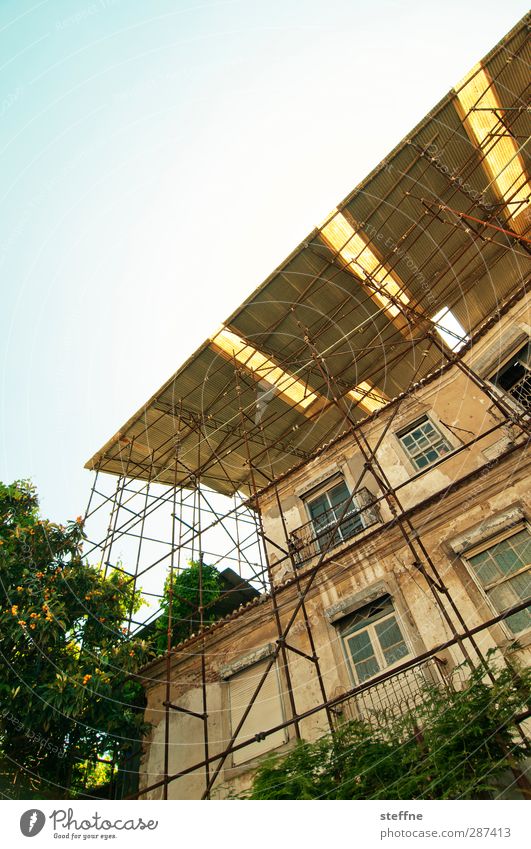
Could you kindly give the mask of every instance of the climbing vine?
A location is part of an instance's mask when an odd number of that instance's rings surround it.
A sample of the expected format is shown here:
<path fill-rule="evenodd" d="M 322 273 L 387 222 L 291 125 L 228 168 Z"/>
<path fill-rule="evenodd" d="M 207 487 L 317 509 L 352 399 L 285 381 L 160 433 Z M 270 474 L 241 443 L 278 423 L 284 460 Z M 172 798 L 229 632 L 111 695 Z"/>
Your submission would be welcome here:
<path fill-rule="evenodd" d="M 300 742 L 286 757 L 271 756 L 259 767 L 247 798 L 254 799 L 467 799 L 496 797 L 503 784 L 519 785 L 526 792 L 520 766 L 530 751 L 513 725 L 515 716 L 526 710 L 531 676 L 529 670 L 518 673 L 509 667 L 498 668 L 491 655 L 489 661 L 494 683 L 486 677 L 484 668 L 470 669 L 466 687 L 454 690 L 425 684 L 422 702 L 410 713 L 398 717 L 373 715 L 370 720 L 358 720 L 345 723 L 332 735 L 327 735 L 312 743 Z"/>

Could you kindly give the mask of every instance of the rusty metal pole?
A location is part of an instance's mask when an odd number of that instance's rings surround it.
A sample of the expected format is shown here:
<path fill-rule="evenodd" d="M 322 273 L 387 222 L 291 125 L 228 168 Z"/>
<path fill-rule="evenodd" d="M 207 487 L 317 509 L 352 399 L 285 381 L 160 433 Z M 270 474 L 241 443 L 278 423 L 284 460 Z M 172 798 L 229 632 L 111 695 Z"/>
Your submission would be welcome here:
<path fill-rule="evenodd" d="M 261 539 L 268 575 L 274 616 L 279 640 L 283 640 L 283 633 L 276 595 L 276 591 L 266 546 L 261 511 L 256 499 L 257 488 L 254 473 L 254 469 L 251 458 L 241 399 L 240 374 L 235 362 L 234 364 L 235 376 L 241 423 L 249 468 L 251 494 L 254 502 L 259 530 L 259 535 Z M 301 739 L 299 723 L 297 719 L 297 712 L 285 645 L 283 641 L 279 643 L 282 662 L 282 667 L 286 680 L 286 684 L 291 712 L 295 720 L 294 728 L 297 739 Z"/>

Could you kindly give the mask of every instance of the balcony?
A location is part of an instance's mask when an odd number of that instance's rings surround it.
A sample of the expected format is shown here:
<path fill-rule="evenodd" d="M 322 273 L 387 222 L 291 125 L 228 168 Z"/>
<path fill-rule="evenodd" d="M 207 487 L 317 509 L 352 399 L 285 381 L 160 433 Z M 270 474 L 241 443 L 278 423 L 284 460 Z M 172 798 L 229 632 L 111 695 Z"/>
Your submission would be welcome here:
<path fill-rule="evenodd" d="M 529 370 L 506 391 L 521 405 L 526 412 L 531 412 L 531 373 Z"/>
<path fill-rule="evenodd" d="M 365 487 L 357 491 L 340 524 L 336 527 L 337 521 L 342 515 L 349 498 L 331 508 L 322 511 L 318 518 L 310 521 L 290 532 L 289 543 L 290 551 L 296 564 L 300 567 L 324 550 L 331 550 L 339 546 L 363 532 L 366 528 L 382 521 L 376 502 L 376 497 Z"/>
<path fill-rule="evenodd" d="M 449 677 L 445 670 L 446 661 L 434 655 L 424 660 L 414 663 L 406 669 L 394 673 L 390 671 L 386 678 L 371 685 L 369 680 L 366 688 L 343 703 L 341 712 L 345 719 L 361 719 L 377 726 L 386 721 L 415 711 L 426 698 L 426 685 L 433 685 L 441 689 L 453 689 L 462 682 Z"/>

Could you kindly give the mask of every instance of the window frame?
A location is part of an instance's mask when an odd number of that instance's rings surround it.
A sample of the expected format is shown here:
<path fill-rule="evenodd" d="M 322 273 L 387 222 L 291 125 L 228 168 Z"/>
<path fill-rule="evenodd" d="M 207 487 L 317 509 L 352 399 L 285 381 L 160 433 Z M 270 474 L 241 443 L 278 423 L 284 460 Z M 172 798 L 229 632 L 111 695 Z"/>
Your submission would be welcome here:
<path fill-rule="evenodd" d="M 312 525 L 313 530 L 316 541 L 327 533 L 326 526 L 319 531 L 317 530 L 314 518 L 311 514 L 310 504 L 325 496 L 328 498 L 328 511 L 335 509 L 330 500 L 329 493 L 342 483 L 348 492 L 348 496 L 345 501 L 351 498 L 351 505 L 347 514 L 338 527 L 336 532 L 341 536 L 340 540 L 335 544 L 330 547 L 333 548 L 351 539 L 366 528 L 366 524 L 363 515 L 363 511 L 356 499 L 356 495 L 352 493 L 343 474 L 334 476 L 336 479 L 334 483 L 330 478 L 321 485 L 303 497 L 304 506 L 309 521 Z M 359 531 L 349 536 L 344 537 L 340 526 L 349 519 L 348 512 L 352 509 L 358 512 L 360 527 Z"/>
<path fill-rule="evenodd" d="M 366 606 L 371 607 L 387 597 L 391 607 L 390 611 L 365 625 L 361 625 L 344 632 L 341 628 L 341 619 L 334 624 L 337 636 L 341 643 L 343 653 L 351 681 L 356 686 L 367 684 L 374 678 L 398 666 L 414 655 L 407 631 L 404 627 L 403 620 L 398 611 L 392 596 L 381 595 L 380 599 L 376 599 Z M 364 631 L 369 633 L 370 642 L 373 649 L 373 655 L 377 660 L 380 668 L 377 672 L 360 682 L 348 643 L 351 637 Z M 375 626 L 394 618 L 407 651 L 403 656 L 391 664 L 387 664 L 383 650 Z M 358 610 L 362 611 L 365 605 Z"/>
<path fill-rule="evenodd" d="M 417 418 L 407 425 L 400 428 L 394 435 L 402 453 L 416 473 L 422 473 L 430 470 L 435 464 L 443 461 L 451 456 L 455 449 L 452 441 L 441 427 L 439 422 L 434 420 L 432 415 L 426 413 Z M 444 442 L 448 445 L 449 449 L 447 453 L 438 455 L 436 459 L 430 462 L 424 467 L 418 467 L 415 461 L 415 456 L 412 456 L 407 448 L 402 441 L 403 437 L 408 435 L 413 430 L 426 421 L 429 423 Z M 434 447 L 431 444 L 427 450 Z"/>
<path fill-rule="evenodd" d="M 526 519 L 478 543 L 474 546 L 462 552 L 461 557 L 465 563 L 468 573 L 494 615 L 501 613 L 491 600 L 488 592 L 493 589 L 507 582 L 512 578 L 527 571 L 531 571 L 531 562 L 505 578 L 497 580 L 487 585 L 482 584 L 470 559 L 482 553 L 515 535 L 525 530 L 531 538 L 531 525 Z M 517 633 L 513 632 L 504 619 L 500 620 L 499 624 L 508 638 L 512 641 L 519 640 L 523 637 L 531 634 L 531 625 Z"/>

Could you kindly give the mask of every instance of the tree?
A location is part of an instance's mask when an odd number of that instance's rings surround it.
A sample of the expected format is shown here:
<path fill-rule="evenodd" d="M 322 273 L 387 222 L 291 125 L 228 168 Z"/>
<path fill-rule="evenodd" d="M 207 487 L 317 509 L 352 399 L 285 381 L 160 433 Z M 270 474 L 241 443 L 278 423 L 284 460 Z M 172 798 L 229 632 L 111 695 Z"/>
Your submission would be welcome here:
<path fill-rule="evenodd" d="M 31 483 L 18 481 L 10 485 L 0 484 L 0 580 L 1 600 L 0 627 L 2 631 L 0 678 L 0 780 L 4 794 L 20 798 L 77 795 L 90 777 L 91 764 L 101 774 L 98 760 L 122 759 L 137 744 L 144 728 L 140 704 L 142 688 L 134 673 L 148 657 L 148 644 L 128 637 L 124 622 L 129 610 L 137 610 L 142 601 L 127 576 L 115 569 L 106 576 L 101 569 L 85 562 L 82 556 L 83 526 L 81 518 L 64 526 L 40 518 L 37 495 Z"/>
<path fill-rule="evenodd" d="M 204 623 L 215 621 L 216 616 L 211 607 L 221 594 L 221 582 L 218 570 L 213 566 L 190 560 L 187 568 L 179 572 L 168 575 L 165 581 L 161 603 L 162 613 L 156 621 L 155 630 L 155 642 L 158 653 L 167 651 L 167 633 L 170 610 L 171 608 L 171 644 L 174 645 L 199 629 L 200 617 L 201 589 L 204 612 L 203 611 Z M 172 599 L 170 605 L 170 590 Z"/>

